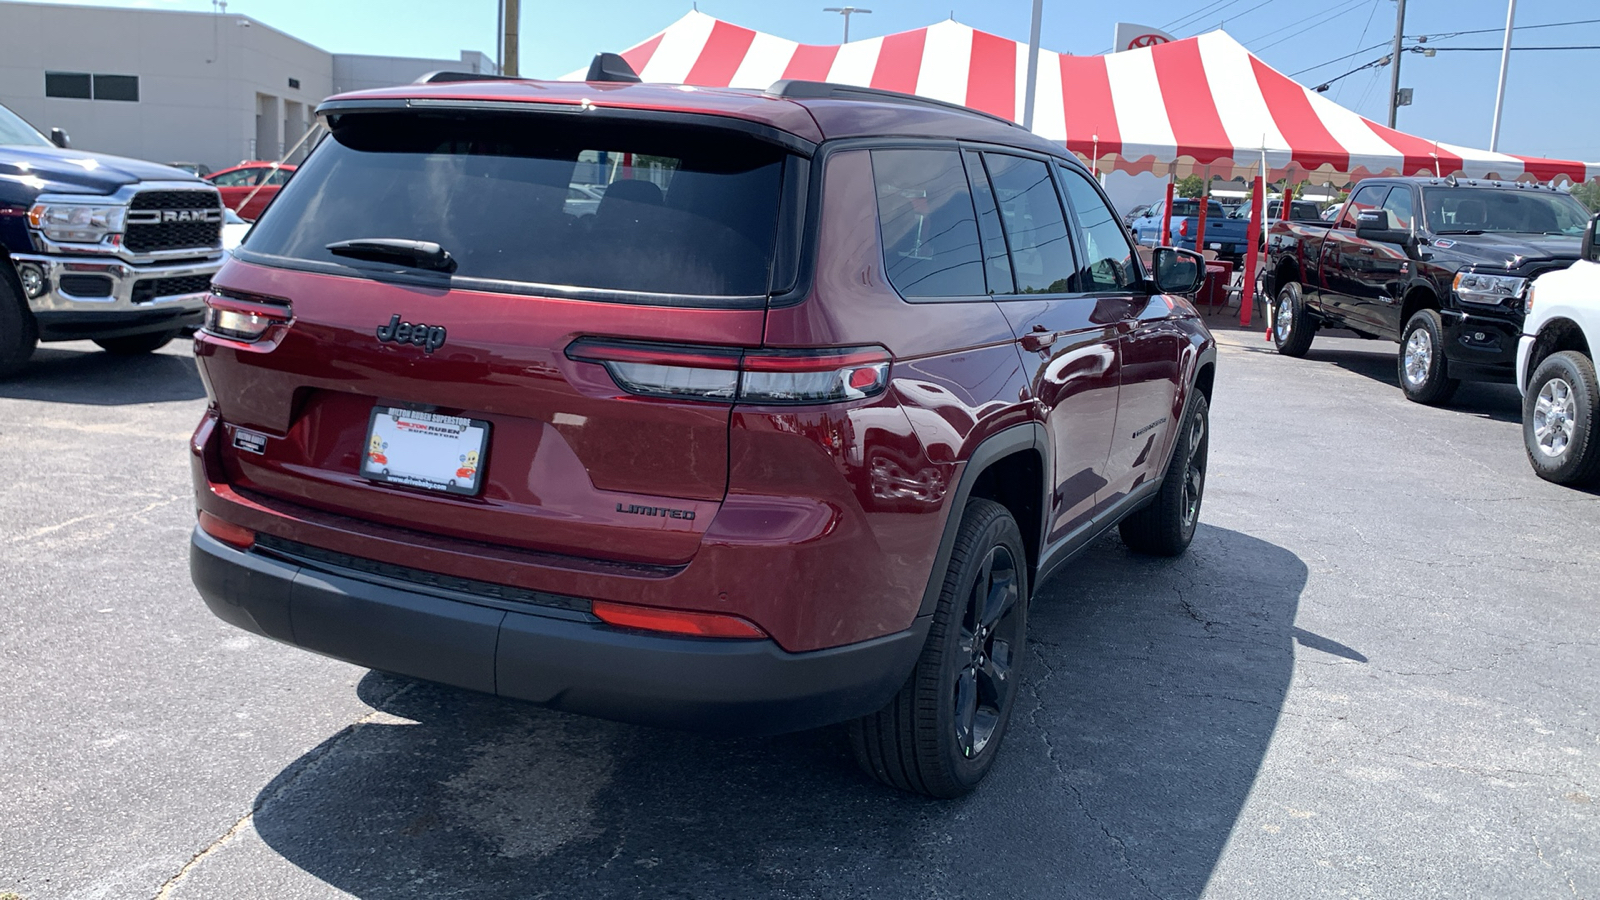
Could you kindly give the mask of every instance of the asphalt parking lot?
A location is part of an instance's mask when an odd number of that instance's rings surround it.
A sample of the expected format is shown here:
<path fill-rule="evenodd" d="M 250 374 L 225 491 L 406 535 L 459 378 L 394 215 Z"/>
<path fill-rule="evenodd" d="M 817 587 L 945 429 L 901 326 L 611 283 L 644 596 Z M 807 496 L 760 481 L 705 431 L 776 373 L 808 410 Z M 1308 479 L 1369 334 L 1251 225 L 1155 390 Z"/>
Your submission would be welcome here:
<path fill-rule="evenodd" d="M 45 346 L 29 374 L 0 386 L 0 895 L 46 898 L 515 897 L 1600 898 L 1600 730 L 1595 673 L 1600 649 L 1600 497 L 1538 481 L 1522 456 L 1518 397 L 1511 387 L 1467 386 L 1445 410 L 1409 404 L 1396 388 L 1392 344 L 1322 336 L 1304 361 L 1276 356 L 1255 332 L 1225 331 L 1213 411 L 1211 473 L 1200 533 L 1183 559 L 1140 559 L 1105 537 L 1034 601 L 1025 699 L 991 779 L 971 798 L 946 804 L 897 794 L 858 775 L 836 730 L 733 742 L 587 720 L 380 675 L 253 637 L 213 619 L 188 581 L 186 539 L 193 522 L 185 445 L 205 398 L 186 344 L 128 361 L 80 344 Z"/>

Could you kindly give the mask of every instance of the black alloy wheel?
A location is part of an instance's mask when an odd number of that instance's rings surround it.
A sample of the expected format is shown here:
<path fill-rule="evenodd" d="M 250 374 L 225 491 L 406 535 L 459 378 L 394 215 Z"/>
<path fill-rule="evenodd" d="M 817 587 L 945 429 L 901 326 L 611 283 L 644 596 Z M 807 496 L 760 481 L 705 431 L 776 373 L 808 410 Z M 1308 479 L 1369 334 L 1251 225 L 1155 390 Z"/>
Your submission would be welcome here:
<path fill-rule="evenodd" d="M 0 270 L 0 379 L 21 371 L 29 361 L 37 344 L 36 324 L 18 283 L 6 272 Z M 8 268 L 10 263 L 0 262 Z"/>
<path fill-rule="evenodd" d="M 875 779 L 902 790 L 950 799 L 973 791 L 992 767 L 1017 700 L 1019 673 L 1025 651 L 1030 572 L 1017 522 L 1003 505 L 984 499 L 973 499 L 966 505 L 925 646 L 906 684 L 884 708 L 850 724 L 850 744 L 860 766 Z"/>
<path fill-rule="evenodd" d="M 1197 530 L 1204 493 L 1208 461 L 1209 435 L 1209 407 L 1205 396 L 1196 390 L 1180 431 L 1168 467 L 1156 496 L 1145 506 L 1119 522 L 1119 533 L 1127 547 L 1137 553 L 1161 556 L 1178 556 L 1189 546 Z"/>

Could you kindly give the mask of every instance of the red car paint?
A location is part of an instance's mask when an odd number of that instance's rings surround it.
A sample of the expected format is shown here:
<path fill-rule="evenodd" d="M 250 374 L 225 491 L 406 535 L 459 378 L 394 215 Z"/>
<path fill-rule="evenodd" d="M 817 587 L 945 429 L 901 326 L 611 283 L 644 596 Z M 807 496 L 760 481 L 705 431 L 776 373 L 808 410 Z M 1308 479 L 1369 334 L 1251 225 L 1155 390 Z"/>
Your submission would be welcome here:
<path fill-rule="evenodd" d="M 247 221 L 254 222 L 296 169 L 295 165 L 283 165 L 270 161 L 251 161 L 207 175 L 203 178 L 216 186 L 222 196 L 224 205 Z"/>
<path fill-rule="evenodd" d="M 1023 528 L 1040 571 L 1074 528 L 1144 482 L 1159 480 L 1211 338 L 1187 302 L 1146 293 L 938 303 L 907 303 L 887 280 L 869 152 L 840 148 L 818 166 L 820 211 L 798 303 L 751 309 L 686 308 L 416 287 L 231 260 L 214 281 L 224 294 L 282 300 L 292 305 L 293 320 L 254 345 L 199 333 L 195 350 L 217 422 L 196 434 L 194 474 L 199 509 L 243 528 L 364 559 L 596 601 L 733 615 L 754 624 L 788 652 L 837 647 L 906 630 L 917 616 L 952 509 L 952 489 L 981 443 L 1008 428 L 1037 422 L 1049 437 L 1049 458 L 1039 460 L 1050 508 Z M 407 87 L 361 93 L 359 99 L 417 97 L 692 113 L 739 119 L 817 143 L 885 135 L 989 142 L 1068 160 L 1059 149 L 999 123 L 957 112 L 864 100 L 777 100 L 753 93 L 660 86 L 492 82 Z M 806 407 L 734 405 L 631 396 L 598 364 L 572 360 L 563 350 L 584 336 L 735 348 L 885 347 L 893 357 L 889 389 L 870 399 Z M 369 482 L 358 474 L 369 409 L 396 399 L 493 424 L 478 497 L 435 494 Z M 436 353 L 374 340 L 373 331 L 396 315 L 448 327 L 449 341 Z M 230 435 L 241 427 L 272 437 L 265 454 L 236 451 Z M 638 516 L 629 507 L 680 509 L 684 517 Z"/>

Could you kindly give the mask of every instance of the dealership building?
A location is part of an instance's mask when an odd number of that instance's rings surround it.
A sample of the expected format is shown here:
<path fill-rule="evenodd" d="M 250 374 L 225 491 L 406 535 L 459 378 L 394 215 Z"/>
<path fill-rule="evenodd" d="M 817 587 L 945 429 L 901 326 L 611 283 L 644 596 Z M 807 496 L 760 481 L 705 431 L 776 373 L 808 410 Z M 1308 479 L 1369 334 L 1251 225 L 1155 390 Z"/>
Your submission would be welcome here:
<path fill-rule="evenodd" d="M 74 148 L 164 162 L 197 162 L 218 170 L 246 159 L 274 159 L 284 157 L 309 130 L 317 103 L 334 93 L 407 83 L 432 70 L 495 73 L 495 60 L 477 51 L 463 51 L 458 59 L 397 58 L 330 53 L 251 18 L 234 14 L 0 2 L 0 102 L 47 134 L 57 126 L 69 134 Z"/>

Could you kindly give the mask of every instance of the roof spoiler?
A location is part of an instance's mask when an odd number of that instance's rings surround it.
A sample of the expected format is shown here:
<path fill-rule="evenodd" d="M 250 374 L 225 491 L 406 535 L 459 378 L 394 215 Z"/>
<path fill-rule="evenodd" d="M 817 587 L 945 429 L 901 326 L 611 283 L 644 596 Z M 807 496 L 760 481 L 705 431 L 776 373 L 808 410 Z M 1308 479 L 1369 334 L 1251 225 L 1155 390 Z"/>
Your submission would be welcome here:
<path fill-rule="evenodd" d="M 639 83 L 642 79 L 621 55 L 613 53 L 599 53 L 593 58 L 585 79 L 590 82 Z"/>
<path fill-rule="evenodd" d="M 1012 127 L 1021 128 L 1020 124 L 1006 118 L 966 106 L 921 96 L 880 89 L 828 82 L 785 79 L 773 83 L 764 93 L 770 97 L 795 100 L 812 99 L 859 100 L 894 103 L 943 109 L 987 118 Z"/>

